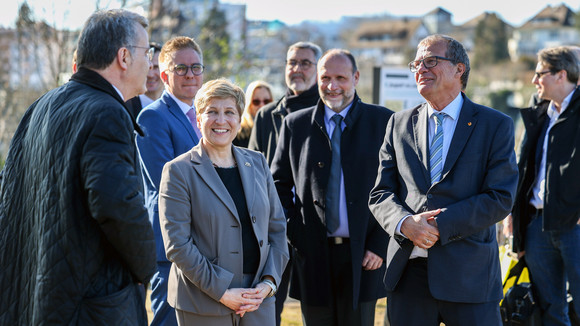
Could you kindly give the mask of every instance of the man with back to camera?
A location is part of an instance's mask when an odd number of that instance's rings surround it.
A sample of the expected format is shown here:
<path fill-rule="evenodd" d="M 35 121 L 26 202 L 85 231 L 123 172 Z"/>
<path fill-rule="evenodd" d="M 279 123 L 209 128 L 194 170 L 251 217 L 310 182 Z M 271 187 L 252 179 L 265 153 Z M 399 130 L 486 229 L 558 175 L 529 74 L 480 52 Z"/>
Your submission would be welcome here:
<path fill-rule="evenodd" d="M 387 253 L 387 269 L 384 280 L 387 287 L 387 311 L 391 326 L 438 326 L 442 322 L 449 326 L 469 325 L 498 326 L 502 324 L 499 308 L 499 303 L 503 295 L 495 224 L 506 216 L 513 204 L 518 177 L 514 148 L 514 122 L 507 116 L 497 111 L 471 102 L 464 93 L 470 69 L 468 56 L 462 44 L 445 35 L 430 35 L 419 43 L 415 60 L 408 65 L 414 73 L 418 91 L 427 102 L 414 108 L 395 113 L 389 122 L 381 150 L 378 176 L 370 197 L 369 206 L 375 217 L 391 237 Z"/>
<path fill-rule="evenodd" d="M 132 110 L 134 117 L 137 117 L 141 110 L 156 100 L 163 94 L 164 86 L 160 76 L 159 63 L 159 56 L 162 46 L 154 42 L 150 42 L 150 46 L 154 49 L 154 54 L 152 60 L 152 65 L 147 76 L 146 88 L 147 88 L 146 92 L 130 99 L 126 102 Z"/>
<path fill-rule="evenodd" d="M 354 58 L 350 52 L 340 49 L 333 49 L 324 54 L 318 63 L 318 88 L 321 99 L 316 106 L 289 114 L 284 120 L 279 143 L 272 165 L 273 178 L 288 219 L 287 233 L 294 255 L 290 296 L 300 300 L 304 324 L 318 326 L 325 325 L 374 326 L 376 300 L 386 295 L 382 281 L 388 236 L 371 214 L 368 207 L 368 195 L 374 183 L 378 166 L 378 154 L 384 135 L 386 125 L 392 112 L 384 107 L 362 103 L 355 90 L 360 75 Z"/>
<path fill-rule="evenodd" d="M 203 74 L 204 68 L 201 48 L 191 37 L 177 36 L 166 42 L 162 48 L 159 56 L 160 76 L 165 86 L 165 90 L 160 98 L 142 110 L 137 119 L 144 132 L 145 136 L 137 136 L 136 142 L 139 151 L 145 186 L 145 200 L 156 241 L 157 265 L 158 269 L 151 281 L 151 309 L 155 315 L 150 325 L 177 325 L 175 311 L 167 302 L 167 282 L 171 265 L 166 257 L 159 223 L 158 202 L 159 185 L 164 164 L 195 146 L 199 141 L 201 134 L 197 126 L 193 101 L 196 94 L 203 82 Z"/>
<path fill-rule="evenodd" d="M 280 99 L 263 107 L 257 112 L 249 141 L 248 148 L 262 152 L 266 158 L 270 167 L 275 153 L 283 118 L 288 114 L 315 105 L 319 99 L 319 95 L 316 85 L 316 65 L 322 54 L 321 48 L 316 44 L 309 42 L 297 42 L 288 48 L 285 66 L 285 79 L 287 87 L 286 94 Z M 280 325 L 280 318 L 288 292 L 292 258 L 287 265 L 276 293 L 276 326 Z"/>
<path fill-rule="evenodd" d="M 45 94 L 27 110 L 13 138 L 2 174 L 0 217 L 0 282 L 1 288 L 0 325 L 148 325 L 142 288 L 155 271 L 154 237 L 144 204 L 133 131 L 141 132 L 123 101 L 144 92 L 152 54 L 146 30 L 148 24 L 145 17 L 123 10 L 93 12 L 84 26 L 77 44 L 77 71 L 66 84 Z"/>
<path fill-rule="evenodd" d="M 542 325 L 570 325 L 568 309 L 566 281 L 573 299 L 575 311 L 580 311 L 580 228 L 580 186 L 578 182 L 580 167 L 580 160 L 575 153 L 580 145 L 580 93 L 577 87 L 579 75 L 578 49 L 573 47 L 546 48 L 538 53 L 538 61 L 532 82 L 536 85 L 538 98 L 545 101 L 536 106 L 521 110 L 526 133 L 521 145 L 519 163 L 520 178 L 516 200 L 513 210 L 513 250 L 524 255 L 543 314 Z"/>

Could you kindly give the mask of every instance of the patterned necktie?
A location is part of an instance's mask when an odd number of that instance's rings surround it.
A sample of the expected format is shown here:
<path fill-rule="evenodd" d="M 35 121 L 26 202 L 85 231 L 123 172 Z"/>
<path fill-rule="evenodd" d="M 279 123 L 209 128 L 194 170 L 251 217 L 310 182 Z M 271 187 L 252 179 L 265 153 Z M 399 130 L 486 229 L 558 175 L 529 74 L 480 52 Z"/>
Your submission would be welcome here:
<path fill-rule="evenodd" d="M 331 119 L 334 121 L 335 125 L 331 138 L 332 159 L 331 160 L 330 174 L 327 188 L 325 210 L 325 219 L 328 232 L 332 234 L 338 229 L 340 222 L 339 215 L 339 211 L 341 168 L 341 158 L 340 149 L 342 129 L 341 126 L 342 116 L 336 113 Z"/>
<path fill-rule="evenodd" d="M 444 137 L 442 124 L 446 114 L 441 112 L 437 113 L 434 113 L 435 120 L 436 122 L 435 133 L 431 143 L 430 150 L 430 167 L 431 185 L 437 182 L 440 180 L 443 167 L 442 160 L 443 162 L 442 148 L 443 150 L 443 139 Z"/>
<path fill-rule="evenodd" d="M 191 124 L 194 131 L 198 138 L 199 139 L 201 138 L 201 134 L 196 124 L 197 124 L 195 112 L 195 108 L 191 108 L 187 111 L 186 115 L 189 119 L 190 123 Z"/>

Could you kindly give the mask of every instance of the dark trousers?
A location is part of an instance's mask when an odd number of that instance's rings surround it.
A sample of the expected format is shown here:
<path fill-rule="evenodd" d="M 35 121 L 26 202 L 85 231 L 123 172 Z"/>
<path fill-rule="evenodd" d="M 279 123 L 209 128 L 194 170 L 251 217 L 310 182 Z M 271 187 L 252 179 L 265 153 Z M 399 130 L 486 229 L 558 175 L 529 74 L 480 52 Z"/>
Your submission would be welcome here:
<path fill-rule="evenodd" d="M 387 299 L 387 311 L 391 326 L 439 326 L 442 321 L 447 326 L 502 326 L 498 301 L 482 303 L 463 303 L 449 302 L 435 299 L 431 294 L 429 288 L 427 270 L 427 258 L 416 258 L 409 261 L 395 291 L 388 294 Z"/>
<path fill-rule="evenodd" d="M 352 262 L 350 250 L 350 244 L 348 241 L 338 245 L 329 243 L 330 264 L 332 293 L 330 306 L 313 306 L 301 305 L 304 326 L 373 326 L 375 310 L 376 300 L 372 301 L 359 303 L 355 310 L 353 306 Z"/>

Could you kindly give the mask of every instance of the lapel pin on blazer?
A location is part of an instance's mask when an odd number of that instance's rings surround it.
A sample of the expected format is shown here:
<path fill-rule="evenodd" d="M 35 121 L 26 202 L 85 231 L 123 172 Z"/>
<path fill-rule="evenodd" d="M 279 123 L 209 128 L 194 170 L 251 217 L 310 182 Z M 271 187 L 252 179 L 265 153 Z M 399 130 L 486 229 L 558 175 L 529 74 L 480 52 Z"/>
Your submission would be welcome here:
<path fill-rule="evenodd" d="M 473 124 L 470 122 L 468 122 L 468 126 L 471 126 Z"/>
<path fill-rule="evenodd" d="M 245 166 L 249 167 L 252 165 L 248 162 L 245 162 Z"/>

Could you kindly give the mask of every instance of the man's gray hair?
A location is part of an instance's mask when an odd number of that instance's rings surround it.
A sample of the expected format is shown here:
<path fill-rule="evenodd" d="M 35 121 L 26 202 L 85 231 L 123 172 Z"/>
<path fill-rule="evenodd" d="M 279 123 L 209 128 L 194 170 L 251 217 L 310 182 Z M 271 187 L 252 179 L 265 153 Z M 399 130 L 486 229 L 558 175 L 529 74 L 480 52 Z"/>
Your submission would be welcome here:
<path fill-rule="evenodd" d="M 301 42 L 303 41 L 292 44 L 288 49 L 287 54 L 289 54 L 292 50 L 297 49 L 308 49 L 312 51 L 313 51 L 315 58 L 315 63 L 319 60 L 322 55 L 322 51 L 320 47 L 317 45 L 311 42 Z"/>
<path fill-rule="evenodd" d="M 427 37 L 420 41 L 417 48 L 427 47 L 434 44 L 442 42 L 447 44 L 447 48 L 446 52 L 445 57 L 449 58 L 454 65 L 461 63 L 465 66 L 465 70 L 462 76 L 461 75 L 462 90 L 465 90 L 468 81 L 470 70 L 470 62 L 465 47 L 458 41 L 449 36 L 440 34 L 434 34 Z"/>
<path fill-rule="evenodd" d="M 98 11 L 92 14 L 85 23 L 77 44 L 77 64 L 79 68 L 83 67 L 91 69 L 100 70 L 107 68 L 114 60 L 120 47 L 127 47 L 132 51 L 131 45 L 135 45 L 138 37 L 138 24 L 144 28 L 148 28 L 148 22 L 146 18 L 136 13 L 121 9 L 115 9 L 104 11 Z"/>

